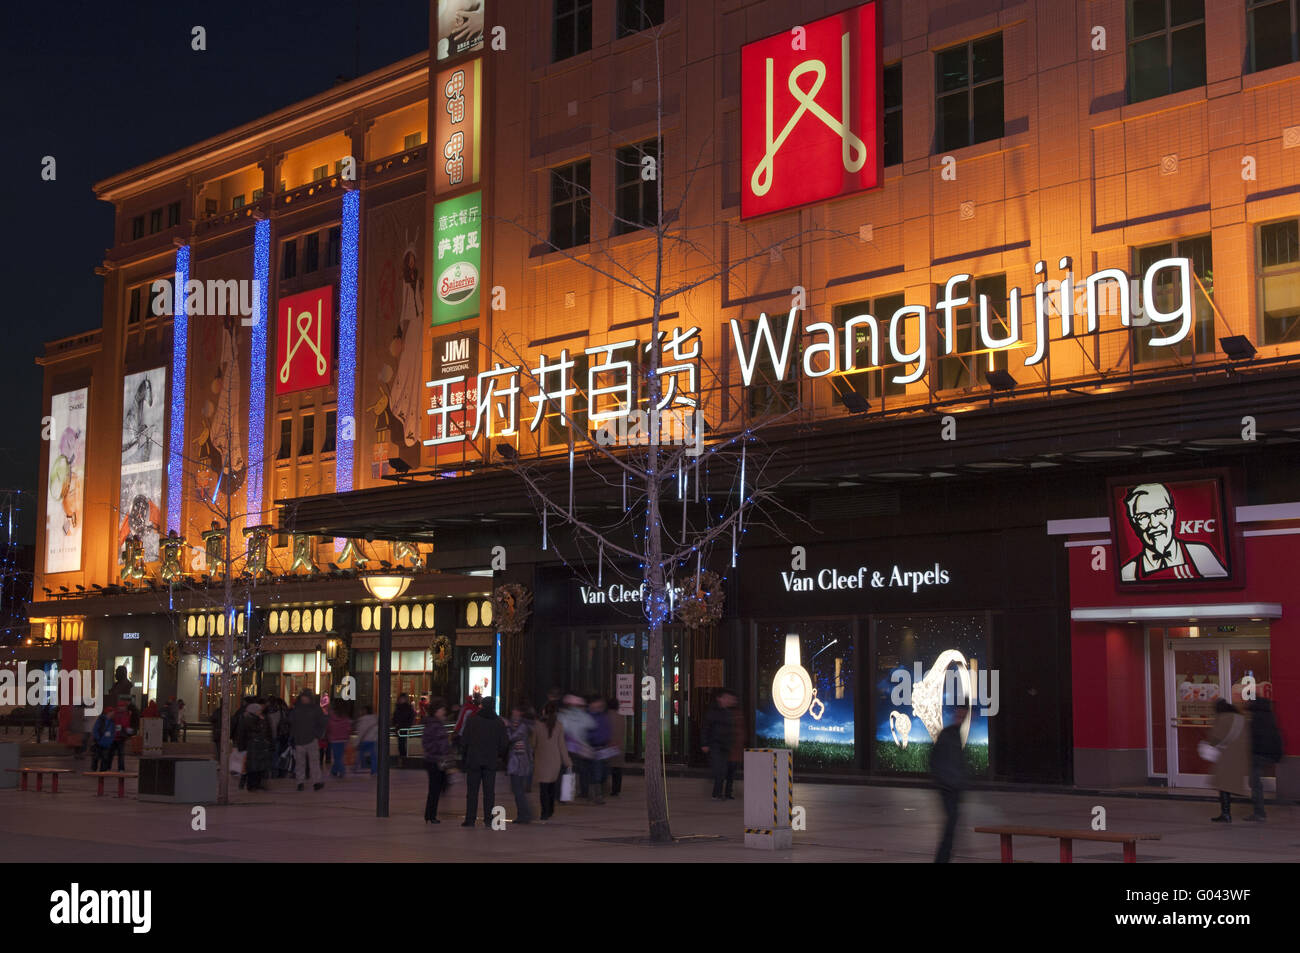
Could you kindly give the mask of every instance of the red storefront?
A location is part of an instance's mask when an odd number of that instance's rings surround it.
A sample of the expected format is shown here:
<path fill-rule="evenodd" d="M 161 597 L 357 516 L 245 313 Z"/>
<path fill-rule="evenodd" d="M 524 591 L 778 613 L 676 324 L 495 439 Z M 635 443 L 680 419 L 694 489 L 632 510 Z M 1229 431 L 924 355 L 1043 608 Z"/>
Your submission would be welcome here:
<path fill-rule="evenodd" d="M 1122 787 L 1164 783 L 1171 787 L 1209 787 L 1210 765 L 1197 756 L 1197 742 L 1204 739 L 1216 699 L 1227 696 L 1239 707 L 1253 696 L 1272 699 L 1287 755 L 1264 785 L 1284 798 L 1300 797 L 1300 674 L 1300 593 L 1295 571 L 1300 562 L 1300 503 L 1236 506 L 1227 492 L 1217 545 L 1224 563 L 1206 571 L 1200 556 L 1211 546 L 1182 540 L 1178 529 L 1201 528 L 1158 498 L 1162 485 L 1153 481 L 1133 488 L 1132 492 L 1156 488 L 1138 499 L 1166 515 L 1178 567 L 1163 568 L 1152 559 L 1150 579 L 1134 572 L 1133 537 L 1127 524 L 1154 523 L 1152 516 L 1117 505 L 1107 518 L 1050 521 L 1047 532 L 1063 538 L 1068 553 L 1073 707 L 1074 781 L 1081 787 Z"/>

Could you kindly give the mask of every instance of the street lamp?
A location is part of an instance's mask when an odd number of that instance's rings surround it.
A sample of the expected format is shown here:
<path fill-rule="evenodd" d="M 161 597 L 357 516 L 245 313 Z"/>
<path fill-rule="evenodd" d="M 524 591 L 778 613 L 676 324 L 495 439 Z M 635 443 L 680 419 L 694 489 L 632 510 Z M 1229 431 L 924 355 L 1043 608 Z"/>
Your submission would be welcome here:
<path fill-rule="evenodd" d="M 380 613 L 378 726 L 379 741 L 378 750 L 377 817 L 389 817 L 389 726 L 391 691 L 391 669 L 393 610 L 391 603 L 405 592 L 411 581 L 410 575 L 398 572 L 385 571 L 379 573 L 365 574 L 361 578 L 371 596 L 381 602 Z"/>

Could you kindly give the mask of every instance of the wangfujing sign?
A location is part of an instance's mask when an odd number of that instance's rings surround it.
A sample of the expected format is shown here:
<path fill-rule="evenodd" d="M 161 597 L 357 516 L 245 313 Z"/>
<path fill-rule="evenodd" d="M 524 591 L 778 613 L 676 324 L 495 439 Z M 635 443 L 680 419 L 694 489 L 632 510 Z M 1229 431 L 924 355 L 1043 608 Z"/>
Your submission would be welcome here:
<path fill-rule="evenodd" d="M 699 409 L 702 348 L 699 327 L 661 329 L 658 341 L 645 343 L 632 339 L 585 348 L 585 361 L 563 349 L 556 358 L 541 352 L 534 366 L 496 364 L 488 371 L 441 376 L 425 384 L 431 391 L 426 414 L 435 418 L 426 447 L 474 441 L 483 436 L 513 436 L 525 425 L 534 432 L 547 416 L 569 427 L 575 414 L 583 413 L 601 445 L 632 443 L 632 428 L 620 425 L 639 414 L 664 435 L 666 416 L 676 420 L 688 445 L 703 428 L 689 429 Z M 741 319 L 730 319 L 731 338 L 744 387 L 753 386 L 760 367 L 769 368 L 778 383 L 799 372 L 811 379 L 892 364 L 903 365 L 891 379 L 904 385 L 920 380 L 929 370 L 928 338 L 926 333 L 904 335 L 904 322 L 911 318 L 925 328 L 930 309 L 920 304 L 903 306 L 887 318 L 866 313 L 848 317 L 841 329 L 824 320 L 796 327 L 799 307 L 792 308 L 783 331 L 775 331 L 766 313 L 762 313 L 747 336 Z M 1135 294 L 1129 274 L 1118 268 L 1098 270 L 1076 285 L 1064 258 L 1059 261 L 1065 277 L 1058 281 L 1039 280 L 1034 289 L 1034 349 L 1023 365 L 1030 368 L 1045 359 L 1054 321 L 1058 321 L 1061 339 L 1073 336 L 1080 321 L 1086 334 L 1097 332 L 1101 316 L 1119 314 L 1120 325 L 1149 327 L 1150 346 L 1171 347 L 1187 339 L 1195 314 L 1190 259 L 1165 258 L 1151 264 L 1141 278 L 1142 319 L 1134 321 Z M 957 293 L 972 276 L 963 273 L 948 278 L 934 312 L 946 355 L 954 353 L 956 309 L 971 305 L 978 313 L 980 348 L 991 351 L 1022 347 L 1025 329 L 1020 288 L 1011 288 L 1007 303 Z M 651 348 L 659 348 L 660 401 L 651 414 L 638 407 L 638 374 Z M 525 396 L 521 376 L 528 377 L 536 394 Z M 1161 307 L 1172 298 L 1177 288 L 1177 306 L 1168 311 Z M 1045 276 L 1045 261 L 1038 261 L 1034 273 Z M 914 350 L 904 350 L 904 340 L 916 341 Z M 801 360 L 795 346 L 796 337 L 803 342 Z M 869 337 L 869 348 L 864 349 L 862 335 Z M 869 350 L 869 362 L 858 361 Z"/>

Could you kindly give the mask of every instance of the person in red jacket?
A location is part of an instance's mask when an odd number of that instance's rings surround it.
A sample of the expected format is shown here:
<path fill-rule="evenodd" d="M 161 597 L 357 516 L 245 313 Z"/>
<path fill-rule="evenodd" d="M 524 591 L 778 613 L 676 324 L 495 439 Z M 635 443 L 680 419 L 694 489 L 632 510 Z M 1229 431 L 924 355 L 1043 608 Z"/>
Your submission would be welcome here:
<path fill-rule="evenodd" d="M 468 694 L 460 710 L 452 735 L 452 744 L 460 754 L 463 762 L 463 754 L 464 730 L 467 720 L 478 712 L 482 704 L 482 696 L 477 693 Z"/>

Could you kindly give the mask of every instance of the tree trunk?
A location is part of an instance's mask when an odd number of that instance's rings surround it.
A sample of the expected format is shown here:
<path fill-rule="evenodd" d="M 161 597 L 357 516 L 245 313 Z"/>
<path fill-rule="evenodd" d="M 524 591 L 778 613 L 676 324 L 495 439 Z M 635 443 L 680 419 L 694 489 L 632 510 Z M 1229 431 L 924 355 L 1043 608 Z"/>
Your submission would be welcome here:
<path fill-rule="evenodd" d="M 662 563 L 662 542 L 659 530 L 659 508 L 658 477 L 651 468 L 647 481 L 648 495 L 646 573 L 648 616 L 650 631 L 648 655 L 651 675 L 657 688 L 655 701 L 648 708 L 645 768 L 646 800 L 650 838 L 653 843 L 672 843 L 672 838 L 667 813 L 662 734 L 662 696 L 665 686 L 661 680 L 665 659 L 663 625 L 667 602 L 667 595 Z M 652 461 L 656 456 L 658 427 L 656 423 L 652 427 Z"/>

